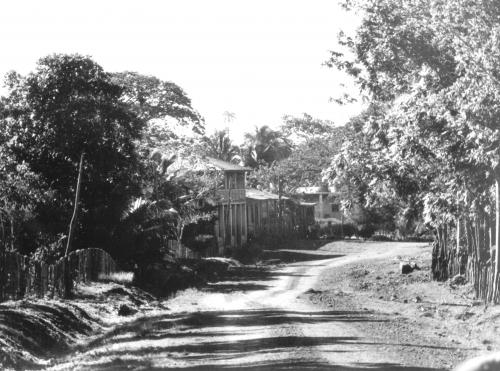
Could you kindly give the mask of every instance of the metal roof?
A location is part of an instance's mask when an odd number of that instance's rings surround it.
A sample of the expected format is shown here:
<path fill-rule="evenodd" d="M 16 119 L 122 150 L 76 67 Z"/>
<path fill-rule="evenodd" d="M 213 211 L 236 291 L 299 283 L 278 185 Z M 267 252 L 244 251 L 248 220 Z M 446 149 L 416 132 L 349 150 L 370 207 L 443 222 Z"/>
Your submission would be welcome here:
<path fill-rule="evenodd" d="M 249 171 L 253 170 L 251 168 L 242 166 L 225 161 L 207 156 L 206 159 L 207 162 L 212 165 L 217 169 L 219 170 L 230 171 Z"/>
<path fill-rule="evenodd" d="M 279 200 L 279 195 L 266 191 L 251 188 L 247 188 L 246 190 L 245 188 L 245 194 L 246 198 L 247 198 L 255 200 Z M 288 199 L 288 197 L 282 195 L 281 199 Z"/>

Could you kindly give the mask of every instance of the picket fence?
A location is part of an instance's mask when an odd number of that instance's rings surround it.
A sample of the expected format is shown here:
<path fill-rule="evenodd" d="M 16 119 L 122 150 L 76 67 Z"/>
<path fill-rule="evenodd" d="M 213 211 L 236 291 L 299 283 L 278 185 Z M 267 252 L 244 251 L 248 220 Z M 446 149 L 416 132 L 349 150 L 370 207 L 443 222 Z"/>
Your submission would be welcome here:
<path fill-rule="evenodd" d="M 0 301 L 21 299 L 29 296 L 40 297 L 52 296 L 67 297 L 70 293 L 66 290 L 71 290 L 73 282 L 84 282 L 97 280 L 101 274 L 105 275 L 116 271 L 116 264 L 110 255 L 103 250 L 94 248 L 73 251 L 66 257 L 59 259 L 54 265 L 41 262 L 30 262 L 26 256 L 13 252 L 6 252 L 0 253 Z"/>

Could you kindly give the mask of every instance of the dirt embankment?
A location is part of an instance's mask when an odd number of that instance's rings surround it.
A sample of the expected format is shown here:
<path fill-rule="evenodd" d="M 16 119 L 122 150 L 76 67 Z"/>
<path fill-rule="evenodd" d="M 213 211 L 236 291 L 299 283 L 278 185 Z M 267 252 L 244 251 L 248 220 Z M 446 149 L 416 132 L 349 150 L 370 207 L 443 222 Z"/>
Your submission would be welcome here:
<path fill-rule="evenodd" d="M 317 285 L 305 296 L 314 303 L 328 308 L 370 311 L 382 320 L 362 324 L 362 329 L 375 339 L 401 344 L 401 351 L 409 362 L 418 362 L 422 355 L 419 351 L 423 348 L 410 346 L 415 343 L 426 344 L 427 359 L 429 351 L 433 358 L 423 362 L 439 368 L 452 368 L 465 359 L 478 355 L 500 350 L 500 306 L 488 306 L 474 299 L 473 288 L 469 285 L 454 285 L 449 282 L 440 282 L 432 281 L 430 272 L 431 254 L 430 245 L 416 249 L 412 249 L 390 258 L 384 258 L 364 260 L 326 271 L 320 276 Z M 408 274 L 401 274 L 400 262 L 414 261 L 419 268 Z"/>
<path fill-rule="evenodd" d="M 71 300 L 30 299 L 0 303 L 0 369 L 35 369 L 50 366 L 61 356 L 99 341 L 101 337 L 111 334 L 118 328 L 123 327 L 137 319 L 144 316 L 153 316 L 169 312 L 163 302 L 145 291 L 131 286 L 132 278 L 124 280 L 129 284 L 120 284 L 112 282 L 96 282 L 89 284 L 79 284 Z M 177 290 L 224 277 L 230 267 L 236 267 L 240 264 L 233 259 L 210 258 L 184 262 L 180 268 L 167 271 L 159 269 L 151 271 L 144 288 L 155 294 L 171 295 Z"/>
<path fill-rule="evenodd" d="M 35 299 L 7 302 L 0 304 L 0 369 L 35 369 L 49 366 L 55 358 L 79 346 L 83 346 L 105 332 L 109 331 L 117 325 L 122 324 L 148 312 L 161 310 L 161 306 L 148 294 L 142 291 L 113 283 L 94 283 L 90 285 L 80 285 L 73 300 L 63 300 Z"/>

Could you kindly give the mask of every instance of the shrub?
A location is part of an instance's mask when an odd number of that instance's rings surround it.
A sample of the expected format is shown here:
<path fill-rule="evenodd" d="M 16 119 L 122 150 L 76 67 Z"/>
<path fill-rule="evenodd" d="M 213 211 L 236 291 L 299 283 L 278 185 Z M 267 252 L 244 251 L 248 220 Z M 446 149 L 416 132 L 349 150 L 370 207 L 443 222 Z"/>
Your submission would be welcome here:
<path fill-rule="evenodd" d="M 358 226 L 358 235 L 363 238 L 369 238 L 373 235 L 375 231 L 375 227 L 373 225 L 369 224 L 363 224 Z"/>
<path fill-rule="evenodd" d="M 392 241 L 394 240 L 390 237 L 383 235 L 374 235 L 369 239 L 372 241 L 376 241 L 385 242 Z"/>
<path fill-rule="evenodd" d="M 252 264 L 258 261 L 259 258 L 262 253 L 262 247 L 254 242 L 251 244 L 246 244 L 240 248 L 236 248 L 226 249 L 225 256 L 232 258 L 244 264 Z"/>
<path fill-rule="evenodd" d="M 184 265 L 176 264 L 172 264 L 164 262 L 160 262 L 141 267 L 134 273 L 134 284 L 144 290 L 149 292 L 158 297 L 165 297 L 177 291 L 191 287 L 195 287 L 199 286 L 205 282 L 202 276 L 198 275 L 196 271 Z"/>
<path fill-rule="evenodd" d="M 329 224 L 324 226 L 319 229 L 319 236 L 326 236 L 326 238 L 335 239 L 340 239 L 343 237 L 351 237 L 357 234 L 356 228 L 351 224 Z"/>

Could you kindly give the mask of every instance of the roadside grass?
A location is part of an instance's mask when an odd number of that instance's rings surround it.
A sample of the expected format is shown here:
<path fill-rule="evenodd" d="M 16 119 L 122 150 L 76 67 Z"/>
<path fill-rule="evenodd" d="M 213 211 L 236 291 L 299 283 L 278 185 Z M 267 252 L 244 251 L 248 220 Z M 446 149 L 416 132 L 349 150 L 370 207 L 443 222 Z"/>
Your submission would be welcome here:
<path fill-rule="evenodd" d="M 134 278 L 134 273 L 132 272 L 120 271 L 119 272 L 115 272 L 108 274 L 100 274 L 98 278 L 100 282 L 112 282 L 120 284 L 131 284 Z"/>

